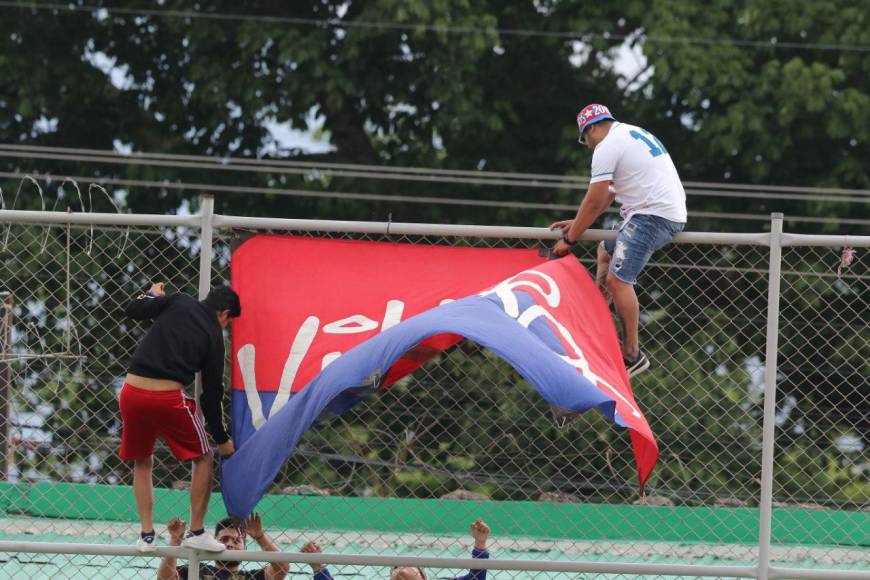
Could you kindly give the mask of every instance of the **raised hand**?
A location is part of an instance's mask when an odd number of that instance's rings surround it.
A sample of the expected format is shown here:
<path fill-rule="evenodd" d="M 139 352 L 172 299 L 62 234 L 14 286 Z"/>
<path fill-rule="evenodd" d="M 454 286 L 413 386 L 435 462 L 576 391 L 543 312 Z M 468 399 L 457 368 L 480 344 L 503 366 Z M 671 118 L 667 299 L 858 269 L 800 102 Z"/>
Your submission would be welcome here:
<path fill-rule="evenodd" d="M 148 292 L 156 296 L 163 296 L 165 293 L 165 283 L 161 282 L 153 283 Z"/>
<path fill-rule="evenodd" d="M 181 545 L 186 529 L 187 523 L 176 516 L 174 516 L 167 525 L 167 530 L 170 536 L 170 545 L 175 546 Z"/>
<path fill-rule="evenodd" d="M 247 531 L 248 535 L 255 540 L 258 541 L 262 538 L 265 532 L 259 514 L 253 513 L 248 519 L 246 523 Z"/>
<path fill-rule="evenodd" d="M 219 454 L 221 458 L 227 458 L 233 455 L 235 451 L 234 445 L 232 439 L 229 439 L 225 442 L 217 445 L 217 449 Z"/>
<path fill-rule="evenodd" d="M 471 533 L 475 541 L 475 548 L 479 550 L 487 550 L 487 541 L 490 534 L 490 528 L 481 518 L 477 518 L 471 525 Z"/>
<path fill-rule="evenodd" d="M 321 548 L 317 543 L 312 541 L 307 543 L 299 550 L 303 553 L 321 553 Z M 310 565 L 314 573 L 321 571 L 324 567 L 324 565 L 320 563 L 311 563 Z"/>

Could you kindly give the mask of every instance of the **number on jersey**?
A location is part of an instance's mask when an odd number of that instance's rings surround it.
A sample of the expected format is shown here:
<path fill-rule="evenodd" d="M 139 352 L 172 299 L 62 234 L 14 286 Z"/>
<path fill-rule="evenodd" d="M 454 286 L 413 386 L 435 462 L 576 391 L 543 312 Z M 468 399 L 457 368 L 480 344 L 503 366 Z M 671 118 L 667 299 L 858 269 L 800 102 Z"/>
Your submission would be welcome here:
<path fill-rule="evenodd" d="M 643 141 L 647 146 L 652 157 L 656 157 L 662 154 L 667 154 L 667 151 L 662 143 L 654 135 L 643 129 L 631 130 L 630 135 L 635 139 Z"/>

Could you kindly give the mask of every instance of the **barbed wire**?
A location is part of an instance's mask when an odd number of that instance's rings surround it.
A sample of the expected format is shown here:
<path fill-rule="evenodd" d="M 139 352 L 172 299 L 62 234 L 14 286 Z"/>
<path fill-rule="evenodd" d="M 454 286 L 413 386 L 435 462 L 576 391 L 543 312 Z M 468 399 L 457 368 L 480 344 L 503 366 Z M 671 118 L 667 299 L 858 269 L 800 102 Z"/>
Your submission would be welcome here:
<path fill-rule="evenodd" d="M 115 178 L 43 174 L 36 176 L 14 172 L 0 172 L 0 177 L 19 179 L 28 176 L 48 182 L 70 179 L 86 182 L 90 180 L 102 185 L 114 185 L 124 187 L 137 187 L 184 191 L 196 191 L 210 193 L 256 194 L 329 199 L 453 206 L 480 207 L 499 209 L 505 208 L 534 211 L 573 212 L 577 210 L 577 204 L 564 204 L 489 200 L 427 196 L 413 196 L 274 188 L 268 187 L 197 183 L 181 181 L 170 182 L 166 181 L 136 180 Z M 770 222 L 770 214 L 698 211 L 690 210 L 687 215 L 691 218 L 740 220 L 764 222 Z M 784 221 L 794 223 L 803 223 L 870 226 L 870 220 L 857 218 L 794 216 L 788 215 Z M 604 211 L 609 214 L 618 214 L 619 210 L 611 207 Z"/>

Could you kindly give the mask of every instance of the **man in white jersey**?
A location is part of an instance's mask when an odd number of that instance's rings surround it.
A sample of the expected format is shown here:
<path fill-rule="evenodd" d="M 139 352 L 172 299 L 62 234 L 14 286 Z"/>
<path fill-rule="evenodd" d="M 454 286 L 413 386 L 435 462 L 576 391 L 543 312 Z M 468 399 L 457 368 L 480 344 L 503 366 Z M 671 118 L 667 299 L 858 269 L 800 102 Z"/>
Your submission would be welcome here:
<path fill-rule="evenodd" d="M 685 193 L 672 159 L 660 141 L 649 132 L 639 127 L 617 122 L 605 105 L 593 104 L 582 109 L 577 116 L 580 141 L 593 151 L 590 184 L 574 219 L 556 222 L 549 227 L 562 230 L 562 238 L 553 248 L 555 254 L 561 256 L 567 254 L 580 237 L 615 200 L 621 205 L 617 239 L 601 242 L 597 254 L 597 283 L 609 293 L 623 324 L 623 358 L 630 377 L 650 367 L 650 360 L 640 349 L 638 335 L 639 305 L 633 285 L 654 251 L 669 243 L 675 234 L 684 228 L 687 218 Z"/>

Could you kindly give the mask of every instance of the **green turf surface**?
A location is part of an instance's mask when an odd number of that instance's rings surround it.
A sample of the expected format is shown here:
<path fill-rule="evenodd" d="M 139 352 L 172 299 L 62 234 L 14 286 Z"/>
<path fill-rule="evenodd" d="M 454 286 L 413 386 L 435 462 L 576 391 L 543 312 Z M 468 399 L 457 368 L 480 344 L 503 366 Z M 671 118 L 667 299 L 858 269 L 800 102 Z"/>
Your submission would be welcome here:
<path fill-rule="evenodd" d="M 275 495 L 266 497 L 258 507 L 265 525 L 282 550 L 295 551 L 307 540 L 315 540 L 331 553 L 465 557 L 469 546 L 468 525 L 476 516 L 483 516 L 494 530 L 492 556 L 502 559 L 527 559 L 753 566 L 757 555 L 758 511 L 750 508 L 670 507 L 519 502 L 433 500 Z M 137 518 L 129 487 L 58 483 L 0 484 L 0 540 L 99 543 L 130 543 L 135 539 Z M 775 511 L 773 558 L 780 566 L 866 570 L 870 579 L 870 513 L 790 508 Z M 153 578 L 157 560 L 37 554 L 0 554 L 0 579 L 73 578 Z M 163 522 L 186 511 L 187 492 L 157 489 L 155 522 Z M 533 579 L 609 579 L 629 577 L 597 574 L 567 575 L 494 571 L 489 578 Z M 387 578 L 385 568 L 333 567 L 336 578 Z M 212 523 L 225 516 L 220 496 L 213 496 L 207 521 Z M 293 564 L 294 578 L 310 578 L 305 566 Z M 430 579 L 463 571 L 432 571 Z"/>
<path fill-rule="evenodd" d="M 758 537 L 758 510 L 753 508 L 677 507 L 504 501 L 462 501 L 450 500 L 270 495 L 263 498 L 257 508 L 267 527 L 445 535 L 466 534 L 468 523 L 478 516 L 484 517 L 502 536 L 585 541 L 605 540 L 618 541 L 677 542 L 754 544 Z M 138 521 L 130 487 L 43 482 L 34 484 L 0 484 L 0 514 L 19 514 L 50 518 L 128 522 Z M 850 547 L 870 547 L 870 512 L 788 508 L 774 509 L 773 544 L 806 546 L 831 545 Z M 187 492 L 156 488 L 155 493 L 155 522 L 167 521 L 186 505 Z M 221 495 L 213 494 L 207 520 L 213 523 L 225 516 Z"/>

